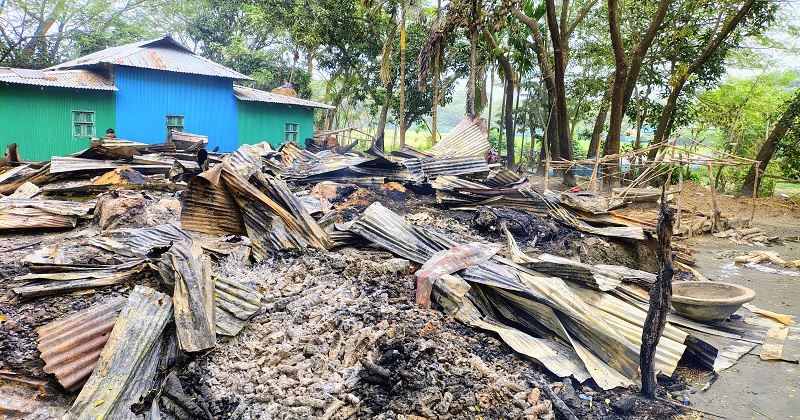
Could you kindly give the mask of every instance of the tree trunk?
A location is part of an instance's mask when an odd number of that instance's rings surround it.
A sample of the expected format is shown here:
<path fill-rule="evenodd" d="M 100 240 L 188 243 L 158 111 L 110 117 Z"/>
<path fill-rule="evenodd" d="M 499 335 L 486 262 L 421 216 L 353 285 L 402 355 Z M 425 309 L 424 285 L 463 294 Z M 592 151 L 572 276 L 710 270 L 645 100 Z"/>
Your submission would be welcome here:
<path fill-rule="evenodd" d="M 438 139 L 438 128 L 437 124 L 438 116 L 439 89 L 440 79 L 440 69 L 441 43 L 436 45 L 433 67 L 433 101 L 432 108 L 431 129 L 432 135 L 431 146 L 435 145 Z M 440 22 L 441 18 L 441 0 L 438 0 L 437 5 L 437 22 Z"/>
<path fill-rule="evenodd" d="M 506 56 L 498 53 L 497 58 L 504 72 L 505 79 L 504 100 L 504 128 L 506 135 L 506 140 L 507 168 L 511 170 L 515 170 L 514 137 L 513 115 L 514 97 L 514 88 L 515 74 L 510 62 Z M 484 36 L 489 43 L 493 50 L 499 50 L 498 46 L 488 29 L 484 26 L 482 29 Z"/>
<path fill-rule="evenodd" d="M 759 163 L 758 170 L 762 172 L 765 171 L 768 164 L 780 144 L 780 142 L 790 128 L 796 130 L 800 130 L 796 121 L 800 116 L 800 87 L 795 91 L 795 97 L 790 101 L 786 110 L 778 121 L 758 153 L 756 159 Z M 751 167 L 744 181 L 741 193 L 742 196 L 751 197 L 758 188 L 756 184 L 756 169 Z"/>
<path fill-rule="evenodd" d="M 650 290 L 649 308 L 643 328 L 642 337 L 642 344 L 640 350 L 640 368 L 642 376 L 642 394 L 649 398 L 654 399 L 657 385 L 655 376 L 654 361 L 657 345 L 664 328 L 672 294 L 672 279 L 674 274 L 673 261 L 673 252 L 671 246 L 671 239 L 673 230 L 674 218 L 673 211 L 666 202 L 665 191 L 666 187 L 662 187 L 662 195 L 657 228 L 659 269 L 657 278 Z"/>
<path fill-rule="evenodd" d="M 599 156 L 601 139 L 606 119 L 609 109 L 612 89 L 608 88 L 605 92 L 601 100 L 600 107 L 595 122 L 587 153 L 587 157 Z"/>
<path fill-rule="evenodd" d="M 398 120 L 400 125 L 399 142 L 399 148 L 402 149 L 405 145 L 405 134 L 406 130 L 405 113 L 405 63 L 406 41 L 406 8 L 405 0 L 402 0 L 401 5 L 401 22 L 400 45 L 400 78 L 399 82 L 400 86 L 399 99 L 399 111 Z"/>
<path fill-rule="evenodd" d="M 604 147 L 604 156 L 619 154 L 620 148 L 621 126 L 624 115 L 624 103 L 625 85 L 627 77 L 627 59 L 624 49 L 620 32 L 618 0 L 608 0 L 608 17 L 611 40 L 615 61 L 615 74 L 612 86 L 612 95 L 610 109 L 610 117 L 609 128 Z M 610 189 L 618 185 L 620 169 L 616 162 L 607 162 L 603 171 L 603 184 Z"/>
<path fill-rule="evenodd" d="M 625 92 L 623 104 L 623 109 L 627 108 L 639 75 L 646 53 L 656 36 L 665 16 L 671 0 L 660 0 L 658 4 L 657 10 L 646 31 L 642 39 L 637 43 L 631 56 L 627 77 L 625 84 Z"/>
<path fill-rule="evenodd" d="M 561 159 L 573 161 L 572 143 L 569 137 L 569 128 L 565 86 L 565 60 L 562 43 L 555 10 L 554 0 L 546 0 L 546 12 L 549 31 L 554 54 L 554 66 L 553 66 L 555 98 L 554 102 L 555 106 L 555 114 L 558 128 L 557 145 Z M 564 185 L 571 186 L 576 185 L 575 178 L 571 169 L 564 171 L 563 178 Z"/>
<path fill-rule="evenodd" d="M 471 116 L 475 116 L 475 110 L 474 106 L 475 98 L 476 63 L 476 57 L 477 29 L 473 26 L 470 30 L 470 66 L 466 98 L 466 115 Z M 471 0 L 473 21 L 476 16 L 476 0 Z"/>
<path fill-rule="evenodd" d="M 390 81 L 387 87 L 387 92 L 382 105 L 376 130 L 376 135 L 374 145 L 376 149 L 382 152 L 385 151 L 385 138 L 384 133 L 385 131 L 390 101 L 393 91 L 394 83 Z"/>

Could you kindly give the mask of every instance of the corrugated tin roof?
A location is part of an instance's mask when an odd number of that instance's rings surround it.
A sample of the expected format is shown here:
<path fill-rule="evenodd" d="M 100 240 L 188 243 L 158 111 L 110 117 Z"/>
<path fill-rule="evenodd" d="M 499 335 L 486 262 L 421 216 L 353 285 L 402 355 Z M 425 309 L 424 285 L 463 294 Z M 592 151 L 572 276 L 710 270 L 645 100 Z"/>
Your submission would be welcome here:
<path fill-rule="evenodd" d="M 168 36 L 162 38 L 112 47 L 51 67 L 47 70 L 76 68 L 93 66 L 101 64 L 110 64 L 133 67 L 228 78 L 236 80 L 253 80 L 247 76 L 196 54 L 182 44 Z"/>
<path fill-rule="evenodd" d="M 83 89 L 114 91 L 118 90 L 109 79 L 91 71 L 81 70 L 46 71 L 9 68 L 0 68 L 0 82 L 28 85 Z"/>
<path fill-rule="evenodd" d="M 256 89 L 238 85 L 234 85 L 234 94 L 237 99 L 244 101 L 271 103 L 302 106 L 312 108 L 335 109 L 335 106 L 313 101 L 277 94 Z"/>
<path fill-rule="evenodd" d="M 55 321 L 35 329 L 39 336 L 38 348 L 41 352 L 41 357 L 45 362 L 44 372 L 53 373 L 64 388 L 70 391 L 74 391 L 80 388 L 90 376 L 120 312 L 126 303 L 124 298 L 114 298 L 107 302 L 93 306 L 62 319 Z"/>
<path fill-rule="evenodd" d="M 488 140 L 488 130 L 484 118 L 466 116 L 462 121 L 447 134 L 444 138 L 429 149 L 427 153 L 432 154 L 436 157 L 466 157 L 479 156 L 483 157 L 490 147 Z"/>
<path fill-rule="evenodd" d="M 236 281 L 223 278 L 215 277 L 215 292 L 214 296 L 215 304 L 215 321 L 218 334 L 229 336 L 235 336 L 243 329 L 250 317 L 256 313 L 261 307 L 261 294 L 254 290 Z"/>

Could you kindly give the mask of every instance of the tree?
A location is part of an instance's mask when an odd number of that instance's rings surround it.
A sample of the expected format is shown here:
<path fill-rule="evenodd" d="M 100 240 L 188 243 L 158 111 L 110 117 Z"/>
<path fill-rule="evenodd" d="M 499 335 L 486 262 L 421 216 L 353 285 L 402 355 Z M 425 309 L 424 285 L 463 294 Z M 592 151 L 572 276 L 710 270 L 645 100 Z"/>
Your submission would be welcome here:
<path fill-rule="evenodd" d="M 788 133 L 793 133 L 794 144 L 791 146 L 798 146 L 796 141 L 800 136 L 800 88 L 795 90 L 794 97 L 786 103 L 786 109 L 776 123 L 769 136 L 759 151 L 756 159 L 759 163 L 757 168 L 751 168 L 743 184 L 741 194 L 744 196 L 753 196 L 754 192 L 758 189 L 756 170 L 763 172 L 774 155 L 777 150 L 782 147 L 787 147 L 782 143 L 786 140 Z M 797 152 L 796 147 L 786 148 L 792 151 L 796 156 Z M 795 157 L 795 161 L 799 160 Z"/>
<path fill-rule="evenodd" d="M 720 7 L 714 4 L 711 12 L 716 14 L 711 27 L 703 31 L 704 47 L 681 42 L 676 42 L 675 49 L 678 56 L 674 62 L 674 68 L 670 77 L 670 90 L 666 102 L 661 111 L 653 141 L 654 145 L 662 144 L 669 135 L 674 125 L 675 115 L 678 99 L 691 76 L 708 66 L 717 67 L 717 72 L 712 69 L 712 79 L 717 79 L 713 75 L 715 73 L 721 74 L 722 63 L 728 50 L 741 41 L 742 37 L 747 33 L 758 34 L 775 18 L 776 6 L 768 2 L 757 2 L 753 0 L 746 0 L 739 6 L 731 4 Z M 658 150 L 652 149 L 648 156 L 649 160 L 653 160 Z M 699 13 L 699 9 L 692 12 Z"/>
<path fill-rule="evenodd" d="M 93 52 L 111 46 L 156 37 L 173 30 L 150 16 L 166 15 L 165 10 L 174 6 L 158 0 L 133 0 L 122 2 L 110 0 L 80 0 L 76 1 L 54 0 L 2 0 L 0 6 L 0 65 L 27 68 L 44 68 L 77 56 Z"/>

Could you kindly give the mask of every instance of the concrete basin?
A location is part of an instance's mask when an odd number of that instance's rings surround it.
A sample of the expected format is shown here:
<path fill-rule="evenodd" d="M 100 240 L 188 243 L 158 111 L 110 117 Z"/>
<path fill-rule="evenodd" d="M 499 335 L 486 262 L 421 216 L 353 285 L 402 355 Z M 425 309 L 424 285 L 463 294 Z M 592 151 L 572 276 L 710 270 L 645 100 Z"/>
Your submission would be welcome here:
<path fill-rule="evenodd" d="M 734 284 L 721 282 L 697 281 L 683 281 L 673 283 L 672 305 L 678 313 L 688 318 L 705 323 L 714 323 L 725 319 L 738 310 L 741 305 L 754 299 L 755 293 L 752 289 Z"/>

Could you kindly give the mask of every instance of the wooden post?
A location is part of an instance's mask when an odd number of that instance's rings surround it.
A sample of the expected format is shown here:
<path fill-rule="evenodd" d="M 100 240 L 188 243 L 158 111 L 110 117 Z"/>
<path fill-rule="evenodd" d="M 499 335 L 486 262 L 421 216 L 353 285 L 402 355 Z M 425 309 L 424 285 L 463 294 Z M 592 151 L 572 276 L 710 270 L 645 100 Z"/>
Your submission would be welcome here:
<path fill-rule="evenodd" d="M 548 189 L 549 174 L 550 168 L 550 160 L 546 158 L 545 165 L 545 172 L 544 177 L 545 175 L 544 182 L 544 187 L 545 193 Z"/>
<path fill-rule="evenodd" d="M 754 184 L 753 194 L 752 198 L 753 202 L 750 219 L 747 227 L 751 226 L 754 218 L 755 209 L 756 205 L 758 188 L 759 184 L 759 168 L 760 162 L 754 162 L 754 169 L 755 173 Z"/>
<path fill-rule="evenodd" d="M 719 219 L 719 211 L 716 198 L 715 184 L 713 174 L 712 167 L 710 164 L 707 166 L 711 196 L 712 211 L 711 220 L 711 233 L 717 232 L 719 229 L 720 220 Z"/>
<path fill-rule="evenodd" d="M 664 328 L 672 294 L 672 279 L 674 274 L 673 259 L 673 252 L 671 246 L 674 218 L 672 210 L 666 203 L 666 188 L 662 185 L 662 195 L 657 228 L 659 269 L 656 281 L 651 285 L 648 313 L 643 327 L 642 338 L 642 344 L 640 350 L 640 368 L 642 376 L 642 394 L 651 399 L 655 398 L 657 384 L 655 375 L 654 360 L 657 345 Z"/>
<path fill-rule="evenodd" d="M 682 183 L 683 179 L 682 170 L 682 154 L 679 154 L 679 193 L 677 205 L 677 210 L 676 227 L 679 228 L 681 227 L 682 205 Z M 690 228 L 691 231 L 691 225 Z"/>

